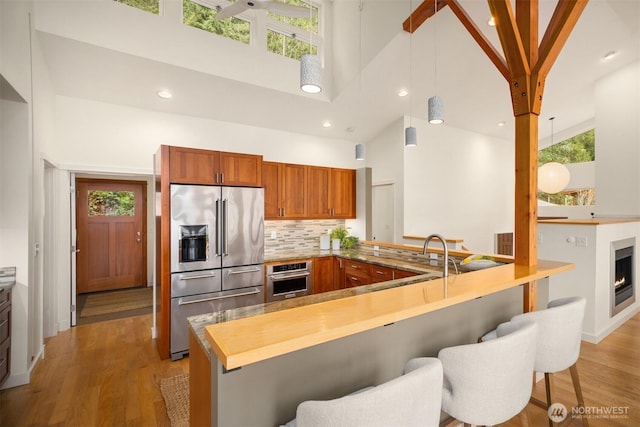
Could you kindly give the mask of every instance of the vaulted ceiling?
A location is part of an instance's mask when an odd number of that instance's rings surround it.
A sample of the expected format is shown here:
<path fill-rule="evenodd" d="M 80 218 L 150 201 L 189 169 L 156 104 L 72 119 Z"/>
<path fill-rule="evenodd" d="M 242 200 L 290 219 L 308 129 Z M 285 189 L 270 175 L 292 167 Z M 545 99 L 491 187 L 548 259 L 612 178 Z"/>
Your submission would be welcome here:
<path fill-rule="evenodd" d="M 136 107 L 352 141 L 366 142 L 403 115 L 426 118 L 426 100 L 436 92 L 445 100 L 446 124 L 507 140 L 513 139 L 513 115 L 507 83 L 450 10 L 445 8 L 425 23 L 411 36 L 402 30 L 402 20 L 388 22 L 398 33 L 364 65 L 360 72 L 341 91 L 324 100 L 305 95 L 283 92 L 133 55 L 44 32 L 39 34 L 57 94 Z M 547 79 L 543 106 L 540 115 L 540 138 L 548 136 L 550 129 L 545 120 L 554 115 L 556 132 L 590 121 L 594 115 L 594 84 L 601 77 L 640 59 L 640 2 L 633 0 L 590 0 Z M 500 49 L 495 29 L 485 24 L 490 15 L 486 1 L 458 0 L 492 43 Z M 159 103 L 154 96 L 159 78 L 178 95 L 170 102 Z M 541 33 L 549 21 L 556 0 L 540 0 Z M 115 77 L 114 70 L 129 70 L 126 81 Z M 396 96 L 399 88 L 409 88 L 411 95 L 403 98 Z M 364 8 L 383 2 L 392 0 L 363 0 Z M 618 54 L 607 63 L 601 58 L 611 50 Z M 332 123 L 332 128 L 322 128 L 325 119 Z M 334 48 L 339 49 L 340 41 L 334 39 Z M 333 0 L 337 3 L 352 0 Z"/>

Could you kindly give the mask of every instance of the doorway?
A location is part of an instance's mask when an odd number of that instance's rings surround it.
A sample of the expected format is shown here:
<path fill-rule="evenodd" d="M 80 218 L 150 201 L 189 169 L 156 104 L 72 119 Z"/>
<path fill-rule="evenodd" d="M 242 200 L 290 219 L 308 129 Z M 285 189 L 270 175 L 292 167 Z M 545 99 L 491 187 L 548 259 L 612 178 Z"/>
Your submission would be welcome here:
<path fill-rule="evenodd" d="M 395 240 L 395 191 L 394 184 L 383 184 L 373 185 L 373 191 L 372 198 L 373 208 L 372 223 L 373 239 L 379 241 L 393 243 Z"/>
<path fill-rule="evenodd" d="M 82 294 L 129 288 L 146 287 L 147 279 L 147 245 L 146 241 L 147 201 L 147 183 L 143 181 L 135 181 L 76 178 L 76 294 Z"/>

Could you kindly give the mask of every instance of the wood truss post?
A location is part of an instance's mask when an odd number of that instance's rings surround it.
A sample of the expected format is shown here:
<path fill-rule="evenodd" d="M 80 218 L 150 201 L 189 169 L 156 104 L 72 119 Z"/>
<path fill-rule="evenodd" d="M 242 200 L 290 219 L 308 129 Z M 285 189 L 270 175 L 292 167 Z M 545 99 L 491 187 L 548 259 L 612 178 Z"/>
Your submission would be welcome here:
<path fill-rule="evenodd" d="M 515 234 L 514 261 L 517 266 L 533 267 L 537 265 L 537 180 L 538 158 L 538 117 L 541 110 L 546 77 L 589 0 L 559 0 L 540 44 L 538 19 L 539 0 L 515 0 L 515 14 L 510 0 L 487 0 L 494 18 L 504 57 L 495 49 L 469 17 L 457 0 L 424 0 L 403 23 L 404 30 L 412 33 L 424 22 L 445 6 L 450 8 L 509 84 L 515 123 L 515 203 L 514 228 Z M 537 303 L 536 282 L 531 282 L 524 287 L 523 303 L 525 312 L 535 310 Z"/>

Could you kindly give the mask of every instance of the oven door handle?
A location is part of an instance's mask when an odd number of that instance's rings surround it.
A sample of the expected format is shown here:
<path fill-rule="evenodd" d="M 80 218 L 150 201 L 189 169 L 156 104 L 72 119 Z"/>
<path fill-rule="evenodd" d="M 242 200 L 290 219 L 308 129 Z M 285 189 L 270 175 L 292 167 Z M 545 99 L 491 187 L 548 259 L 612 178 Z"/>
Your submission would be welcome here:
<path fill-rule="evenodd" d="M 207 274 L 193 275 L 180 275 L 178 276 L 179 280 L 191 280 L 196 279 L 215 278 L 216 274 L 212 272 L 212 273 Z"/>
<path fill-rule="evenodd" d="M 254 295 L 260 293 L 260 290 L 255 287 L 253 291 L 244 292 L 228 295 L 205 298 L 194 300 L 185 301 L 181 298 L 179 299 L 178 304 L 179 306 L 212 301 L 219 300 L 237 297 L 244 296 Z"/>
<path fill-rule="evenodd" d="M 308 272 L 304 272 L 302 273 L 280 274 L 273 274 L 269 275 L 269 278 L 274 281 L 286 280 L 287 279 L 297 278 L 309 276 L 312 273 Z"/>

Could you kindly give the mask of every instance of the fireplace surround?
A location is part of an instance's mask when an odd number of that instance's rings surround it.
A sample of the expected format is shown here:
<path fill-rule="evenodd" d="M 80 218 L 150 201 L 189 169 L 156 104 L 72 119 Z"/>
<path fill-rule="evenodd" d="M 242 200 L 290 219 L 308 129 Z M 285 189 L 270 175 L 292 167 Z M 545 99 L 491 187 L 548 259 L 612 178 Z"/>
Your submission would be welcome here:
<path fill-rule="evenodd" d="M 614 316 L 630 305 L 635 301 L 635 286 L 634 282 L 635 278 L 635 237 L 611 242 L 611 261 L 610 266 L 611 276 L 610 285 L 611 289 L 610 298 L 610 317 Z"/>

